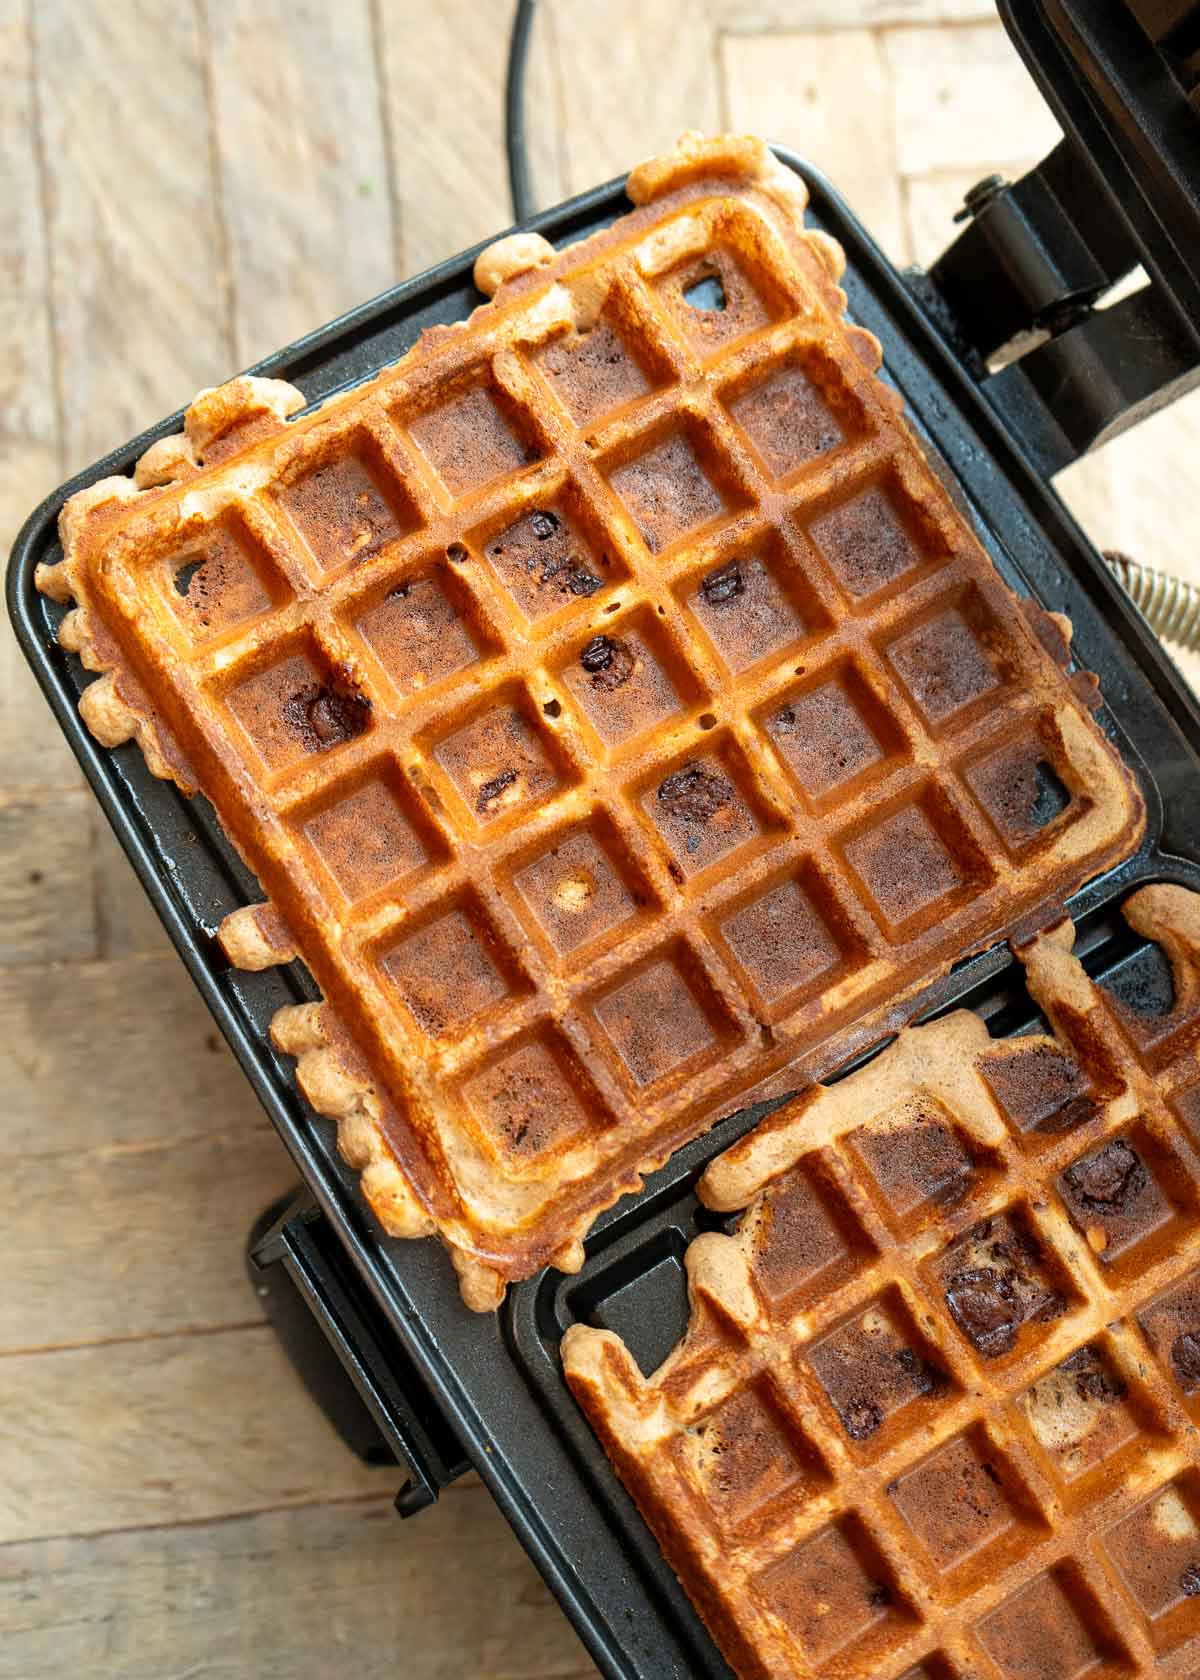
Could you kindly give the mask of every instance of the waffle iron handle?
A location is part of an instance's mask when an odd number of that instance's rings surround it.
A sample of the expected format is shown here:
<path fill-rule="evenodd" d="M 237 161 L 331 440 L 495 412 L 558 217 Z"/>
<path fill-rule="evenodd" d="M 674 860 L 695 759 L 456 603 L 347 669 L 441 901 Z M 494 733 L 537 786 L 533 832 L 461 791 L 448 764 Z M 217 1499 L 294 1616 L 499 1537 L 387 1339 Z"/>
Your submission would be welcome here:
<path fill-rule="evenodd" d="M 470 1468 L 460 1446 L 399 1342 L 383 1328 L 364 1286 L 358 1281 L 322 1214 L 302 1192 L 268 1207 L 256 1222 L 247 1241 L 247 1269 L 258 1300 L 298 1376 L 340 1437 L 365 1463 L 402 1465 L 409 1477 L 396 1498 L 396 1509 L 405 1518 L 433 1504 L 443 1488 Z"/>

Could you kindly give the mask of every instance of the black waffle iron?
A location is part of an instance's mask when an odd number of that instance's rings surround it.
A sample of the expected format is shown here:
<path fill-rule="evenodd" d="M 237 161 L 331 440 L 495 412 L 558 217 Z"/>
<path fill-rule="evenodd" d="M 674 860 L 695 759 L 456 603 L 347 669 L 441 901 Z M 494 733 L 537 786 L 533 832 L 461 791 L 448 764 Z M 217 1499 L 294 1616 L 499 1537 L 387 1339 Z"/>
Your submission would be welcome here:
<path fill-rule="evenodd" d="M 826 180 L 787 150 L 778 155 L 809 184 L 812 222 L 845 246 L 850 314 L 883 342 L 886 368 L 927 448 L 950 465 L 978 534 L 1009 584 L 1073 620 L 1077 658 L 1101 677 L 1102 720 L 1141 780 L 1149 811 L 1146 838 L 1137 854 L 1081 891 L 1071 903 L 1087 968 L 1140 1010 L 1169 1008 L 1171 980 L 1158 950 L 1129 934 L 1116 909 L 1134 884 L 1169 879 L 1200 890 L 1200 707 L 1049 482 L 1065 464 L 1200 382 L 1200 5 L 1190 0 L 1002 0 L 1003 19 L 1066 135 L 1041 165 L 1013 184 L 991 177 L 967 195 L 960 234 L 928 272 L 897 272 Z M 181 426 L 176 414 L 61 487 L 27 521 L 8 570 L 8 607 L 22 646 L 67 738 L 189 970 L 296 1163 L 303 1190 L 259 1221 L 248 1250 L 255 1287 L 311 1392 L 355 1451 L 404 1473 L 397 1510 L 413 1516 L 470 1466 L 478 1470 L 604 1674 L 626 1680 L 729 1674 L 565 1388 L 556 1351 L 565 1326 L 580 1319 L 619 1331 L 648 1371 L 671 1348 L 686 1322 L 683 1252 L 696 1231 L 719 1224 L 691 1194 L 703 1165 L 762 1117 L 763 1106 L 729 1116 L 596 1222 L 579 1275 L 549 1272 L 513 1287 L 495 1318 L 467 1312 L 441 1245 L 386 1240 L 334 1148 L 334 1127 L 307 1108 L 266 1030 L 276 1008 L 314 995 L 300 966 L 254 974 L 229 969 L 213 937 L 226 913 L 261 896 L 201 797 L 189 801 L 149 774 L 134 744 L 106 752 L 85 731 L 75 707 L 87 675 L 54 638 L 63 609 L 34 592 L 34 566 L 59 559 L 55 519 L 66 497 L 103 475 L 128 472 L 147 445 Z M 253 371 L 292 381 L 315 404 L 403 355 L 426 326 L 464 318 L 477 304 L 470 251 L 389 292 L 258 364 Z M 1004 946 L 965 961 L 928 992 L 924 1018 L 964 1004 L 981 1012 L 995 1035 L 1033 1030 L 1037 1016 Z M 533 218 L 529 224 L 559 246 L 607 225 L 629 207 L 619 180 Z M 1141 268 L 1148 282 L 1105 309 L 1097 306 L 1113 285 Z"/>

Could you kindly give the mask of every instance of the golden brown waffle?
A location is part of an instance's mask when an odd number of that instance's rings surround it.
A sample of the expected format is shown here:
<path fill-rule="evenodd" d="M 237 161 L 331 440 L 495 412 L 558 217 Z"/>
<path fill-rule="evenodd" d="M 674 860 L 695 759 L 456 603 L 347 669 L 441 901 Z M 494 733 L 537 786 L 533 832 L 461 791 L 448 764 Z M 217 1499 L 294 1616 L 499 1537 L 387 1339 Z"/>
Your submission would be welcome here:
<path fill-rule="evenodd" d="M 687 1336 L 649 1379 L 614 1334 L 574 1324 L 562 1341 L 566 1376 L 701 1614 L 742 1680 L 799 1676 L 1003 1680 L 1088 1680 L 1153 1672 L 1184 1678 L 1200 1670 L 1200 896 L 1153 885 L 1127 901 L 1126 920 L 1167 952 L 1176 996 L 1166 1017 L 1137 1015 L 1086 978 L 1066 922 L 1019 950 L 1031 992 L 1054 1034 L 998 1041 L 967 1011 L 907 1031 L 870 1065 L 834 1086 L 812 1088 L 710 1164 L 698 1188 L 713 1209 L 748 1208 L 733 1235 L 701 1234 L 686 1252 L 692 1315 Z"/>
<path fill-rule="evenodd" d="M 1062 629 L 1043 614 L 1035 626 L 1002 585 L 878 381 L 876 341 L 844 323 L 838 248 L 803 229 L 804 187 L 756 141 L 691 139 L 630 177 L 631 216 L 569 251 L 524 234 L 490 249 L 476 273 L 496 298 L 459 327 L 434 329 L 394 368 L 309 414 L 293 388 L 246 378 L 196 399 L 183 436 L 154 446 L 135 474 L 86 489 L 63 510 L 64 566 L 43 572 L 42 587 L 77 604 L 61 634 L 102 677 L 82 697 L 84 718 L 108 745 L 136 736 L 155 771 L 206 793 L 270 899 L 225 924 L 225 949 L 243 966 L 303 956 L 328 1002 L 281 1013 L 274 1031 L 314 1106 L 339 1120 L 341 1147 L 389 1233 L 443 1235 L 473 1307 L 495 1306 L 508 1279 L 579 1262 L 592 1218 L 685 1140 L 799 1058 L 819 1072 L 839 1028 L 877 1034 L 880 1011 L 1132 850 L 1143 822 L 1137 789 L 1090 718 L 1087 680 L 1065 677 Z"/>

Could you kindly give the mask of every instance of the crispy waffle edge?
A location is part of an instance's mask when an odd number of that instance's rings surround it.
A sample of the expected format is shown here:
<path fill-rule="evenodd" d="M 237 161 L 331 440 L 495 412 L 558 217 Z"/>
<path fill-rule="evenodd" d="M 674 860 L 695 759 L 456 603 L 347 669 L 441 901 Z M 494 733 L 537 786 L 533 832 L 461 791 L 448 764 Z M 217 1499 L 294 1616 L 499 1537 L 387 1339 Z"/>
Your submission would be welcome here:
<path fill-rule="evenodd" d="M 806 249 L 813 272 L 808 277 L 835 319 L 846 349 L 872 373 L 880 363 L 879 345 L 868 332 L 844 322 L 845 296 L 837 287 L 845 262 L 835 241 L 802 226 L 806 189 L 757 139 L 723 136 L 708 140 L 689 133 L 670 154 L 639 166 L 629 177 L 627 192 L 637 209 L 625 221 L 557 254 L 537 235 L 513 235 L 484 250 L 475 265 L 478 285 L 495 296 L 463 323 L 428 330 L 406 356 L 369 382 L 288 423 L 304 400 L 287 384 L 245 375 L 198 396 L 186 413 L 184 433 L 153 445 L 137 464 L 133 478 L 107 478 L 70 498 L 59 519 L 65 558 L 59 566 L 39 568 L 38 587 L 58 601 L 76 603 L 60 625 L 60 641 L 100 677 L 84 691 L 79 708 L 91 732 L 106 747 L 136 740 L 153 774 L 174 780 L 186 795 L 210 786 L 143 682 L 137 660 L 104 620 L 102 571 L 106 546 L 120 547 L 122 520 L 155 497 L 186 489 L 197 516 L 208 510 L 208 482 L 215 475 L 225 505 L 263 487 L 262 452 L 289 430 L 299 455 L 307 431 L 330 424 L 402 373 L 435 378 L 439 355 L 485 336 L 514 307 L 549 324 L 578 307 L 557 282 L 637 219 L 652 233 L 655 208 L 709 191 L 727 193 L 763 221 L 796 257 Z M 421 1192 L 387 1129 L 387 1103 L 327 986 L 325 1002 L 280 1010 L 271 1028 L 276 1047 L 297 1059 L 297 1082 L 317 1111 L 337 1121 L 340 1152 L 360 1174 L 364 1193 L 386 1232 L 399 1238 L 441 1234 L 457 1270 L 464 1299 L 476 1311 L 497 1307 L 508 1282 L 550 1263 L 571 1271 L 583 1263 L 582 1239 L 598 1213 L 628 1192 L 715 1112 L 709 1111 L 690 1130 L 681 1122 L 636 1161 L 622 1160 L 559 1220 L 545 1212 L 527 1238 L 496 1247 L 461 1210 L 447 1215 L 456 1191 L 453 1168 L 442 1162 Z M 1099 842 L 1089 875 L 1129 854 L 1139 839 L 1144 815 L 1135 783 L 1098 733 L 1084 725 L 1081 704 L 1072 749 L 1102 798 L 1092 818 Z M 222 929 L 222 944 L 234 965 L 258 969 L 305 953 L 311 942 L 268 903 L 233 913 Z M 885 1015 L 880 1005 L 854 1023 L 860 1037 Z M 247 852 L 234 826 L 226 824 L 232 842 Z M 898 400 L 877 385 L 894 411 Z"/>
<path fill-rule="evenodd" d="M 618 1334 L 574 1322 L 560 1344 L 565 1379 L 738 1680 L 1051 1674 L 1193 1674 L 1200 1643 L 1200 1224 L 1200 895 L 1174 885 L 1138 889 L 1122 907 L 1128 925 L 1160 948 L 1172 972 L 1173 1000 L 1165 1015 L 1142 1014 L 1088 978 L 1066 920 L 1014 948 L 1050 1032 L 996 1040 L 970 1011 L 904 1030 L 871 1064 L 834 1085 L 811 1087 L 710 1163 L 696 1187 L 713 1212 L 743 1211 L 735 1226 L 698 1235 L 685 1252 L 690 1321 L 658 1368 L 645 1375 Z M 974 1186 L 941 1183 L 922 1209 L 905 1202 L 904 1125 L 922 1108 L 973 1150 Z M 863 1247 L 839 1227 L 846 1253 L 814 1272 L 811 1208 L 848 1210 Z M 872 1401 L 854 1336 L 879 1339 L 878 1368 L 899 1357 L 906 1395 Z M 863 1581 L 822 1623 L 821 1576 Z"/>

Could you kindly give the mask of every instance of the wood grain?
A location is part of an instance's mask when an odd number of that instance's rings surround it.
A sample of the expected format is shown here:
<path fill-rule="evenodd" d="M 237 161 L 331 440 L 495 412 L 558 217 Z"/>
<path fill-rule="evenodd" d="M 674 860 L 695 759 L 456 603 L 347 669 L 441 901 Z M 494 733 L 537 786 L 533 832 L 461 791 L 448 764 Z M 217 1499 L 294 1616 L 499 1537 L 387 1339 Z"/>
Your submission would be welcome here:
<path fill-rule="evenodd" d="M 91 795 L 80 789 L 29 796 L 0 796 L 0 965 L 90 958 L 96 954 L 97 941 L 95 907 L 89 886 Z"/>
<path fill-rule="evenodd" d="M 1200 586 L 1200 556 L 1194 507 L 1190 494 L 1178 492 L 1194 480 L 1200 442 L 1200 391 L 1195 391 L 1059 474 L 1057 484 L 1069 507 L 1099 548 L 1123 550 L 1134 559 Z M 1200 692 L 1200 653 L 1174 649 L 1167 647 L 1192 686 Z"/>
<path fill-rule="evenodd" d="M 711 26 L 698 7 L 680 5 L 674 0 L 607 0 L 607 4 L 579 6 L 560 0 L 552 12 L 554 49 L 564 90 L 563 131 L 568 188 L 574 194 L 628 171 L 635 163 L 671 145 L 683 129 L 717 130 L 722 124 L 716 44 Z"/>
<path fill-rule="evenodd" d="M 907 24 L 941 24 L 995 19 L 995 0 L 704 0 L 706 12 L 714 27 L 726 32 L 761 33 L 816 29 L 847 30 Z"/>
<path fill-rule="evenodd" d="M 57 789 L 78 788 L 83 780 L 75 760 L 51 715 L 8 624 L 0 625 L 0 785 L 7 791 L 35 794 Z M 5 556 L 25 519 L 54 487 L 59 476 L 52 455 L 35 447 L 9 446 L 0 437 L 0 556 Z"/>
<path fill-rule="evenodd" d="M 57 427 L 48 294 L 46 233 L 41 196 L 38 123 L 34 100 L 29 6 L 22 0 L 3 0 L 0 12 L 0 196 L 6 211 L 0 222 L 0 253 L 4 283 L 0 294 L 0 434 L 5 456 L 11 448 L 29 450 L 28 466 L 39 456 L 49 474 L 57 465 Z"/>
<path fill-rule="evenodd" d="M 39 158 L 39 132 L 34 98 L 29 8 L 25 0 L 0 0 L 0 206 L 0 394 L 0 555 L 6 554 L 22 523 L 60 478 L 56 390 L 47 284 L 48 260 Z M 54 725 L 12 636 L 5 630 L 0 633 L 0 782 L 7 790 L 79 785 L 79 774 L 58 728 Z"/>
<path fill-rule="evenodd" d="M 72 473 L 190 399 L 197 389 L 228 374 L 233 364 L 228 295 L 211 162 L 210 124 L 201 36 L 195 7 L 137 0 L 83 7 L 70 0 L 38 0 L 32 12 L 49 208 L 50 292 L 62 396 L 65 467 Z"/>
<path fill-rule="evenodd" d="M 0 1298 L 0 1353 L 230 1326 L 262 1318 L 242 1262 L 246 1235 L 259 1212 L 297 1184 L 297 1175 L 280 1140 L 265 1121 L 242 1127 L 216 1113 L 209 1133 L 161 1143 L 111 1145 L 82 1153 L 68 1151 L 9 1161 L 0 1184 L 0 1223 L 5 1231 L 5 1289 Z"/>
<path fill-rule="evenodd" d="M 503 148 L 503 82 L 511 14 L 508 5 L 461 0 L 444 0 L 433 8 L 419 0 L 389 0 L 377 8 L 393 179 L 398 202 L 404 273 L 410 276 L 474 243 L 504 230 L 512 221 Z M 558 142 L 560 111 L 555 68 L 549 56 L 546 20 L 537 21 L 527 69 L 526 122 L 530 160 L 539 206 L 550 206 L 565 196 Z"/>
<path fill-rule="evenodd" d="M 597 1673 L 532 1567 L 515 1545 L 489 1495 L 479 1486 L 452 1497 L 405 1525 L 381 1499 L 262 1514 L 211 1524 L 0 1547 L 0 1675 L 7 1680 L 59 1680 L 70 1673 L 94 1680 L 157 1680 L 194 1675 L 205 1680 L 246 1680 L 252 1676 L 322 1676 L 345 1671 L 359 1680 L 582 1680 Z"/>
<path fill-rule="evenodd" d="M 932 175 L 910 177 L 903 182 L 904 203 L 909 247 L 914 261 L 925 267 L 929 266 L 962 230 L 953 221 L 954 214 L 961 209 L 966 193 L 980 178 L 980 170 L 948 171 Z M 1030 158 L 1026 164 L 1014 159 L 1005 173 L 1015 179 L 1038 159 Z"/>
<path fill-rule="evenodd" d="M 0 1489 L 0 1542 L 190 1521 L 394 1490 L 400 1481 L 395 1468 L 368 1470 L 344 1447 L 301 1386 L 270 1329 L 265 1326 L 0 1358 L 0 1447 L 6 1471 Z"/>
<path fill-rule="evenodd" d="M 101 810 L 92 801 L 90 834 L 96 899 L 97 953 L 103 959 L 139 954 L 162 956 L 173 952 L 164 928 L 136 874 Z"/>
<path fill-rule="evenodd" d="M 892 258 L 907 261 L 907 233 L 902 213 L 889 85 L 879 38 L 868 30 L 841 30 L 727 37 L 722 44 L 722 65 L 726 86 L 726 113 L 731 128 L 761 132 L 797 151 L 829 177 Z M 856 87 L 855 123 L 846 122 L 846 87 Z"/>
<path fill-rule="evenodd" d="M 396 244 L 369 0 L 343 0 L 335 9 L 318 0 L 226 0 L 210 9 L 214 134 L 231 263 L 235 360 L 241 367 L 384 290 L 396 280 Z"/>
<path fill-rule="evenodd" d="M 0 1131 L 0 1160 L 154 1142 L 173 1144 L 190 1138 L 266 1125 L 260 1106 L 173 951 L 169 956 L 64 965 L 47 961 L 0 969 L 0 1087 L 5 1097 L 5 1119 Z M 47 1210 L 53 1229 L 62 1215 Z M 75 891 L 88 880 L 81 867 Z"/>
<path fill-rule="evenodd" d="M 946 30 L 898 29 L 885 32 L 881 37 L 891 79 L 898 168 L 903 175 L 976 169 L 982 174 L 1005 168 L 1015 160 L 1041 157 L 1056 143 L 1061 131 L 999 22 Z"/>

